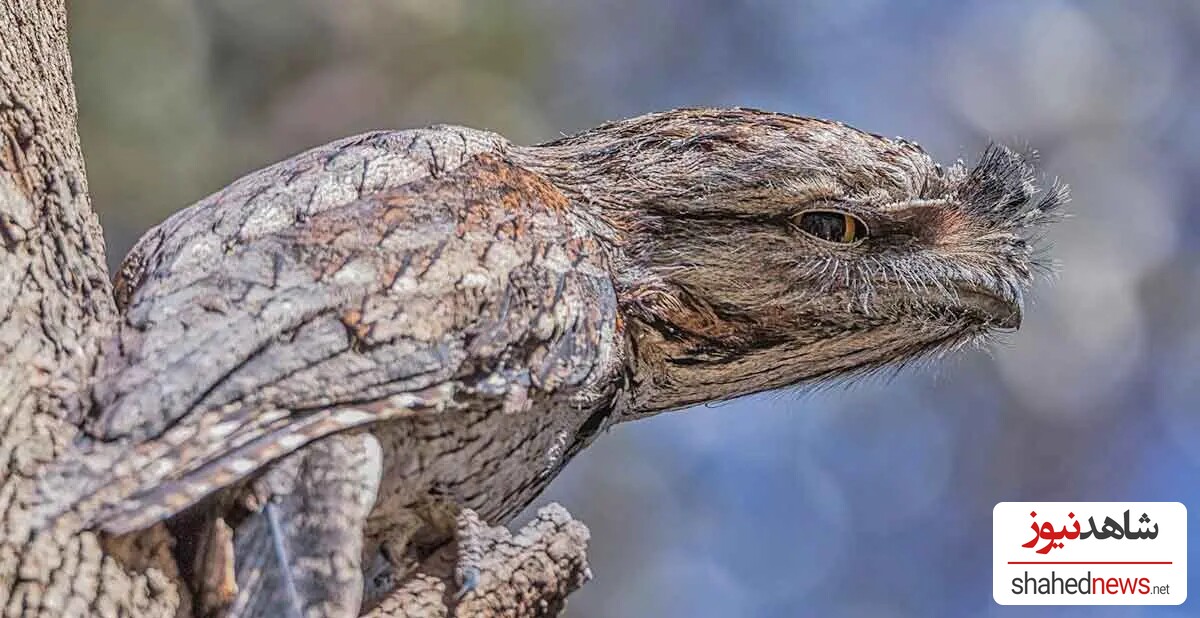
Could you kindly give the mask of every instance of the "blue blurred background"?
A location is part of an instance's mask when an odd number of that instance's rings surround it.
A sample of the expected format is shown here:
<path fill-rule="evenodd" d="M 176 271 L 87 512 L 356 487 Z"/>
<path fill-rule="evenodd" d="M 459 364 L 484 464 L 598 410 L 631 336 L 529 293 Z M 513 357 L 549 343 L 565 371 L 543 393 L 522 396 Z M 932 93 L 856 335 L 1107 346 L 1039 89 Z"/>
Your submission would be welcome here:
<path fill-rule="evenodd" d="M 594 580 L 571 599 L 573 616 L 1130 616 L 1187 616 L 1196 601 L 1172 608 L 1017 608 L 996 606 L 991 597 L 991 508 L 1000 500 L 1181 500 L 1196 513 L 1200 512 L 1200 235 L 1200 2 L 846 0 L 788 1 L 637 0 L 384 0 L 354 3 L 312 0 L 78 0 L 69 4 L 82 136 L 94 201 L 105 227 L 113 266 L 148 227 L 248 171 L 333 138 L 367 130 L 449 122 L 494 129 L 519 142 L 538 142 L 612 119 L 670 107 L 744 105 L 842 120 L 873 132 L 914 138 L 941 160 L 972 159 L 990 139 L 1039 148 L 1046 172 L 1072 185 L 1074 217 L 1051 232 L 1062 273 L 1036 288 L 1024 328 L 988 353 L 973 351 L 895 379 L 812 393 L 778 392 L 620 426 L 579 457 L 541 501 L 558 500 L 591 527 Z"/>

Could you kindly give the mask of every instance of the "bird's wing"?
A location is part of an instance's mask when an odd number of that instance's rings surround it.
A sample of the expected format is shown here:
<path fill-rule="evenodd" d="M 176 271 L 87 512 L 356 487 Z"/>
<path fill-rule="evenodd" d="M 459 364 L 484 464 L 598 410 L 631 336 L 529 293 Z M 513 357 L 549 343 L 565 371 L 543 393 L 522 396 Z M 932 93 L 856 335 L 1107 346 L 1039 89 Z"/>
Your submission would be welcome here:
<path fill-rule="evenodd" d="M 482 154 L 454 171 L 318 214 L 271 234 L 223 247 L 195 247 L 168 262 L 153 259 L 129 299 L 124 321 L 101 361 L 95 409 L 75 452 L 47 477 L 42 493 L 58 513 L 72 509 L 87 523 L 118 532 L 140 528 L 175 513 L 318 437 L 383 420 L 449 411 L 488 398 L 503 400 L 522 388 L 567 395 L 596 379 L 615 334 L 615 296 L 601 250 L 570 216 L 564 196 L 543 179 L 492 154 Z"/>

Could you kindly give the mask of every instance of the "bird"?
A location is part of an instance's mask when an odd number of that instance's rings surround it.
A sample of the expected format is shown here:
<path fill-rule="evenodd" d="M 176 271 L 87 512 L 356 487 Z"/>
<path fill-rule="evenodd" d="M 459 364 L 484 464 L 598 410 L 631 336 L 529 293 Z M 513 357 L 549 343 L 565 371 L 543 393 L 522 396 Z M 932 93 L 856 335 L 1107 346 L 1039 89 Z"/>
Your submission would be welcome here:
<path fill-rule="evenodd" d="M 213 615 L 354 616 L 365 604 L 363 589 L 379 560 L 400 573 L 429 549 L 457 539 L 463 590 L 472 587 L 471 530 L 484 523 L 503 524 L 532 501 L 573 457 L 614 424 L 772 389 L 814 387 L 908 366 L 1019 328 L 1029 286 L 1048 267 L 1043 233 L 1069 198 L 1065 184 L 1042 181 L 1033 157 L 993 143 L 972 163 L 939 164 L 916 143 L 866 132 L 840 122 L 746 108 L 686 108 L 623 119 L 534 146 L 518 145 L 495 133 L 451 125 L 367 133 L 321 146 L 251 174 L 161 223 L 140 239 L 117 273 L 114 288 L 122 318 L 102 351 L 80 437 L 40 483 L 46 522 L 72 515 L 81 527 L 121 536 L 167 521 L 207 530 L 194 544 L 200 571 L 222 574 Z"/>

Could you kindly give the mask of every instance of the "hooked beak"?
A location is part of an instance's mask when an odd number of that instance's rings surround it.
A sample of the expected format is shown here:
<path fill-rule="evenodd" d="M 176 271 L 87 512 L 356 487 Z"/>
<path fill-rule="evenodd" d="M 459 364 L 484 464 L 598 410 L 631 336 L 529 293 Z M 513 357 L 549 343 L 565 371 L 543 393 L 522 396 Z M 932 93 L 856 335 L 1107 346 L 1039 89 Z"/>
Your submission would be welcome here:
<path fill-rule="evenodd" d="M 1018 330 L 1021 324 L 1023 313 L 1020 293 L 1013 294 L 1006 290 L 996 290 L 973 287 L 959 289 L 959 300 L 963 306 L 983 315 L 989 326 L 1009 330 Z"/>

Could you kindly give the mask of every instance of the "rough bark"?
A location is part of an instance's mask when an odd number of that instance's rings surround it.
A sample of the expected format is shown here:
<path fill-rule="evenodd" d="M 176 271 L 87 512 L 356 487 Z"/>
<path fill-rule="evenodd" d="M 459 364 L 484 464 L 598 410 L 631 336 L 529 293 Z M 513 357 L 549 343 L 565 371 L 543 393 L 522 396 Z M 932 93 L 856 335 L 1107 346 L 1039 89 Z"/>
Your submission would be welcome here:
<path fill-rule="evenodd" d="M 74 434 L 100 341 L 109 334 L 117 312 L 105 264 L 103 239 L 97 218 L 91 207 L 75 121 L 76 109 L 67 41 L 66 14 L 63 0 L 0 0 L 0 449 L 0 616 L 127 616 L 145 618 L 177 615 L 188 607 L 185 590 L 174 576 L 165 551 L 170 541 L 160 527 L 131 545 L 103 545 L 96 535 L 67 527 L 38 531 L 30 530 L 31 482 L 44 464 L 60 456 Z M 501 530 L 494 532 L 494 549 L 484 564 L 480 588 L 459 603 L 445 593 L 452 581 L 446 560 L 450 547 L 433 556 L 420 572 L 374 610 L 375 617 L 473 615 L 545 616 L 558 612 L 566 596 L 586 580 L 586 529 L 559 508 L 551 508 L 514 539 Z M 165 565 L 165 571 L 136 565 Z"/>
<path fill-rule="evenodd" d="M 179 598 L 160 572 L 130 576 L 101 551 L 97 537 L 88 533 L 73 535 L 33 534 L 27 523 L 32 478 L 42 464 L 60 454 L 74 432 L 73 424 L 98 341 L 103 337 L 115 316 L 100 227 L 90 204 L 75 120 L 76 108 L 66 36 L 65 10 L 61 1 L 14 0 L 0 3 L 0 241 L 4 244 L 0 259 L 0 472 L 0 610 L 6 616 L 120 615 L 165 616 L 173 614 Z"/>
<path fill-rule="evenodd" d="M 552 504 L 541 509 L 535 519 L 514 536 L 502 527 L 488 529 L 485 541 L 486 554 L 481 566 L 482 574 L 476 589 L 457 600 L 453 597 L 458 587 L 453 578 L 455 555 L 453 546 L 445 547 L 425 561 L 420 572 L 407 580 L 385 600 L 366 614 L 367 618 L 399 618 L 407 616 L 428 616 L 432 618 L 448 618 L 454 616 L 556 616 L 563 608 L 567 596 L 591 577 L 584 552 L 588 539 L 588 530 L 559 505 Z"/>

